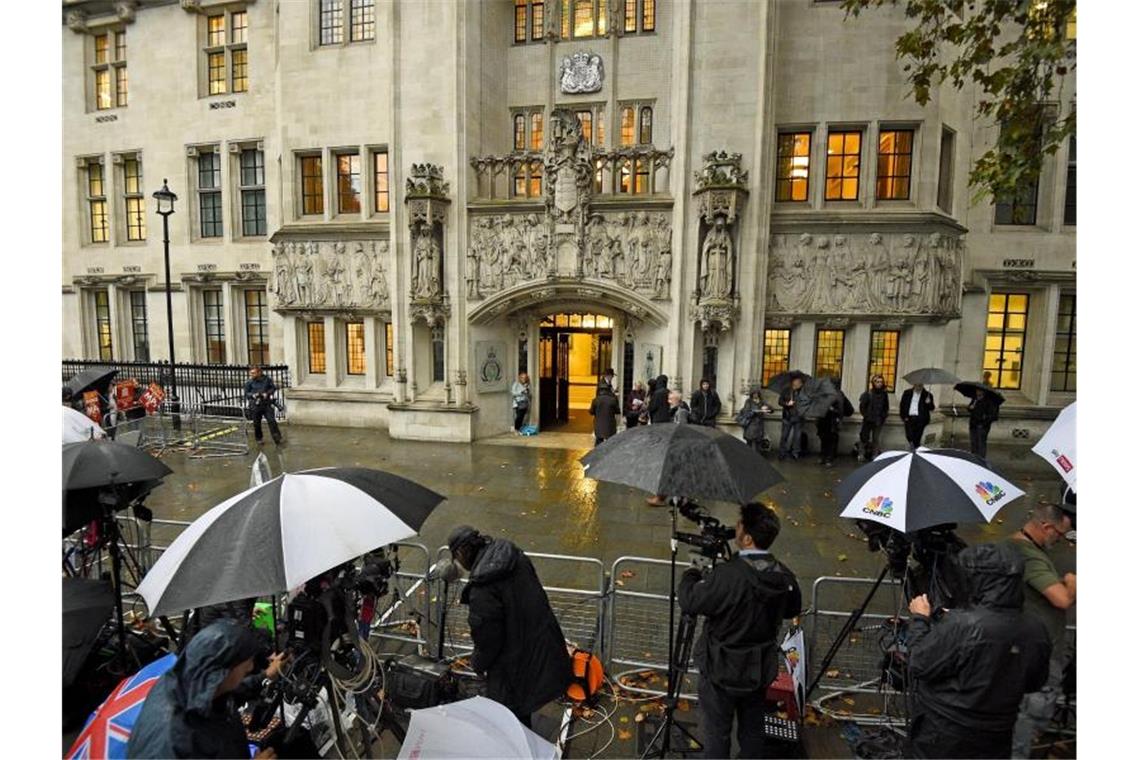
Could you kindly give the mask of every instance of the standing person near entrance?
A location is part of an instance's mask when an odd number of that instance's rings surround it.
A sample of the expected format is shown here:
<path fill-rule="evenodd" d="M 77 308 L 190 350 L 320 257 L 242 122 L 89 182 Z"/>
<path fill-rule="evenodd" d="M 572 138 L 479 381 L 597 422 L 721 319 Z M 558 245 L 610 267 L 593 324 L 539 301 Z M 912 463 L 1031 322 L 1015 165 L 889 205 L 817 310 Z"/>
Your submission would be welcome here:
<path fill-rule="evenodd" d="M 838 450 L 842 419 L 853 414 L 854 409 L 842 390 L 838 390 L 839 382 L 837 377 L 834 382 L 838 391 L 838 395 L 828 408 L 824 415 L 816 423 L 818 436 L 820 440 L 821 449 L 820 464 L 827 467 L 833 466 Z"/>
<path fill-rule="evenodd" d="M 675 390 L 669 392 L 668 401 L 670 421 L 677 424 L 688 424 L 693 421 L 690 409 L 683 399 L 682 392 Z"/>
<path fill-rule="evenodd" d="M 975 396 L 968 405 L 969 417 L 969 428 L 971 452 L 985 459 L 987 454 L 987 441 L 992 423 L 998 419 L 997 405 L 992 395 L 981 388 L 975 388 Z"/>
<path fill-rule="evenodd" d="M 1036 735 L 1047 727 L 1053 715 L 1071 653 L 1066 640 L 1067 610 L 1076 603 L 1076 573 L 1059 574 L 1050 552 L 1074 526 L 1071 514 L 1057 505 L 1045 504 L 1034 507 L 1021 530 L 1009 539 L 1009 543 L 1024 558 L 1025 609 L 1044 623 L 1052 645 L 1048 679 L 1041 690 L 1025 695 L 1014 730 L 1012 757 L 1029 758 Z"/>
<path fill-rule="evenodd" d="M 616 375 L 614 368 L 609 367 L 604 370 L 602 379 L 608 384 L 616 397 L 618 395 L 618 391 Z"/>
<path fill-rule="evenodd" d="M 531 562 L 519 547 L 505 539 L 483 536 L 474 527 L 463 525 L 454 529 L 447 540 L 454 561 L 470 574 L 459 600 L 470 608 L 468 619 L 474 649 L 470 661 L 471 669 L 487 678 L 487 697 L 507 706 L 525 726 L 531 727 L 531 714 L 564 693 L 573 677 L 565 638 Z"/>
<path fill-rule="evenodd" d="M 780 530 L 779 519 L 771 509 L 757 502 L 742 505 L 734 539 L 740 551 L 706 575 L 694 567 L 683 574 L 678 590 L 678 602 L 683 613 L 706 616 L 703 631 L 692 652 L 701 675 L 699 690 L 705 758 L 730 758 L 732 725 L 735 716 L 741 758 L 763 758 L 766 689 L 778 676 L 778 634 L 782 621 L 797 616 L 803 603 L 795 575 L 769 552 Z"/>
<path fill-rule="evenodd" d="M 804 399 L 802 391 L 803 385 L 802 377 L 797 376 L 792 378 L 789 386 L 781 394 L 778 402 L 782 409 L 782 424 L 778 458 L 782 460 L 790 456 L 794 460 L 798 460 L 800 453 L 803 421 L 802 410 Z"/>
<path fill-rule="evenodd" d="M 645 411 L 646 390 L 645 386 L 642 382 L 638 381 L 634 385 L 630 393 L 625 409 L 625 417 L 626 429 L 631 429 L 637 427 L 640 423 L 640 419 Z"/>
<path fill-rule="evenodd" d="M 277 390 L 271 377 L 263 373 L 261 366 L 252 366 L 249 371 L 250 378 L 245 385 L 244 396 L 247 403 L 249 416 L 254 425 L 254 433 L 257 443 L 263 443 L 263 433 L 261 423 L 262 417 L 266 421 L 275 444 L 279 446 L 283 444 L 283 438 L 280 432 L 275 416 L 275 403 L 274 396 Z"/>
<path fill-rule="evenodd" d="M 597 394 L 590 404 L 589 412 L 594 418 L 595 447 L 617 433 L 618 402 L 611 385 L 603 378 L 598 385 Z"/>
<path fill-rule="evenodd" d="M 916 384 L 904 391 L 901 398 L 899 411 L 903 422 L 910 451 L 914 451 L 921 446 L 925 428 L 929 424 L 935 405 L 932 393 L 926 390 L 922 384 Z"/>
<path fill-rule="evenodd" d="M 649 421 L 651 424 L 662 423 L 671 421 L 672 416 L 669 405 L 669 398 L 668 377 L 663 374 L 657 377 L 654 390 L 648 402 Z"/>
<path fill-rule="evenodd" d="M 881 440 L 882 430 L 889 415 L 890 407 L 890 399 L 885 387 L 885 381 L 882 375 L 877 374 L 872 377 L 870 388 L 861 395 L 859 402 L 859 410 L 863 420 L 859 435 L 861 446 L 861 452 L 865 461 L 870 461 L 881 452 Z"/>
<path fill-rule="evenodd" d="M 760 387 L 753 387 L 737 416 L 735 421 L 742 426 L 744 441 L 758 454 L 762 452 L 763 441 L 765 436 L 763 415 L 771 413 L 771 408 L 763 402 Z"/>
<path fill-rule="evenodd" d="M 512 430 L 517 435 L 521 435 L 521 430 L 529 412 L 531 397 L 531 388 L 528 373 L 520 372 L 517 380 L 511 384 L 512 406 L 514 417 Z"/>
<path fill-rule="evenodd" d="M 691 412 L 691 422 L 700 425 L 714 427 L 716 419 L 720 412 L 721 402 L 718 395 L 708 379 L 702 378 L 698 390 L 694 392 L 690 400 L 689 405 Z"/>

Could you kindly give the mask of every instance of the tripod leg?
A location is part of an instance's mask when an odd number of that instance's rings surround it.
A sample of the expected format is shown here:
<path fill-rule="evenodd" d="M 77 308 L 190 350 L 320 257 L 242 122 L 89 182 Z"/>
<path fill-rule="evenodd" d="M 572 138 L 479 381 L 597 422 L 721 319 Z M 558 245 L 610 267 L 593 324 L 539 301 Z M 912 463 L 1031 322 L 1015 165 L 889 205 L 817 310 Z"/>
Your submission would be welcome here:
<path fill-rule="evenodd" d="M 866 610 L 889 570 L 889 565 L 885 565 L 869 592 L 858 608 L 853 611 L 832 643 L 822 662 L 818 672 L 805 693 L 804 700 L 805 705 L 834 658 Z"/>

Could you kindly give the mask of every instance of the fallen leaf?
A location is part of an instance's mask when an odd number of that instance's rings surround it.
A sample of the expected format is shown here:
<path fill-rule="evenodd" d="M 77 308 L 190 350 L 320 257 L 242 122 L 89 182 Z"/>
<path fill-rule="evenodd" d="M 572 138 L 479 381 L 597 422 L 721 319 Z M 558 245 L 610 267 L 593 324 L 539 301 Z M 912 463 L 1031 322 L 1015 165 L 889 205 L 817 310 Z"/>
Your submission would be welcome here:
<path fill-rule="evenodd" d="M 636 575 L 635 571 L 627 570 L 620 573 L 619 577 L 624 579 L 627 578 L 631 578 Z"/>
<path fill-rule="evenodd" d="M 1000 525 L 1004 524 L 1004 519 L 1000 518 L 996 518 L 995 522 Z"/>
<path fill-rule="evenodd" d="M 618 738 L 623 741 L 627 741 L 632 738 L 633 734 L 631 731 L 623 730 L 618 730 Z"/>
<path fill-rule="evenodd" d="M 691 749 L 695 750 L 700 748 L 700 745 L 696 740 L 690 739 L 689 744 Z"/>
<path fill-rule="evenodd" d="M 839 673 L 839 669 L 830 669 L 824 674 L 829 678 L 834 678 L 838 677 Z"/>
<path fill-rule="evenodd" d="M 842 700 L 844 703 L 850 706 L 854 706 L 856 701 L 852 698 L 848 697 L 843 697 Z"/>
<path fill-rule="evenodd" d="M 848 558 L 846 554 L 839 554 L 837 557 L 838 561 L 843 562 L 847 561 Z"/>
<path fill-rule="evenodd" d="M 624 587 L 624 581 L 623 581 L 619 579 L 614 581 L 615 585 L 620 587 Z"/>
<path fill-rule="evenodd" d="M 689 712 L 691 708 L 690 703 L 686 700 L 679 700 L 677 707 L 681 712 Z"/>
<path fill-rule="evenodd" d="M 621 716 L 619 720 L 619 722 L 624 723 L 628 723 L 631 719 L 627 716 Z"/>
<path fill-rule="evenodd" d="M 642 723 L 645 719 L 645 714 L 640 712 L 633 718 L 636 723 Z"/>

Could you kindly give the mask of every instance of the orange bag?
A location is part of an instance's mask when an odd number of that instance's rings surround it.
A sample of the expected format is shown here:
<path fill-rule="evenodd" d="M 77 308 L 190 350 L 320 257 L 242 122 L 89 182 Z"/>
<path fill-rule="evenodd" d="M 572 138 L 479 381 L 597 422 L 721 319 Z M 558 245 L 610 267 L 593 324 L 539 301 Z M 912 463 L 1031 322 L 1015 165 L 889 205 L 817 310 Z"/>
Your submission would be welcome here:
<path fill-rule="evenodd" d="M 568 688 L 566 693 L 569 698 L 580 703 L 592 704 L 596 699 L 597 694 L 604 680 L 604 669 L 600 660 L 589 651 L 575 649 L 572 656 L 572 669 L 573 681 Z"/>

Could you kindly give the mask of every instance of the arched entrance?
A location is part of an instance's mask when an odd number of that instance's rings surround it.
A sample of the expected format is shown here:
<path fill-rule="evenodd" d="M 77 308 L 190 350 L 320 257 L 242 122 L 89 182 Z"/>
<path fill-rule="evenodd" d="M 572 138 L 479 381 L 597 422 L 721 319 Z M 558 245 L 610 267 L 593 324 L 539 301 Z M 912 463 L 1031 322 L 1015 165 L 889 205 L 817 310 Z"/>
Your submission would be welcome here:
<path fill-rule="evenodd" d="M 614 320 L 603 314 L 575 312 L 560 312 L 544 315 L 539 321 L 539 424 L 542 429 L 566 432 L 589 432 L 593 426 L 588 411 L 599 381 L 606 369 L 614 367 L 613 344 Z"/>

